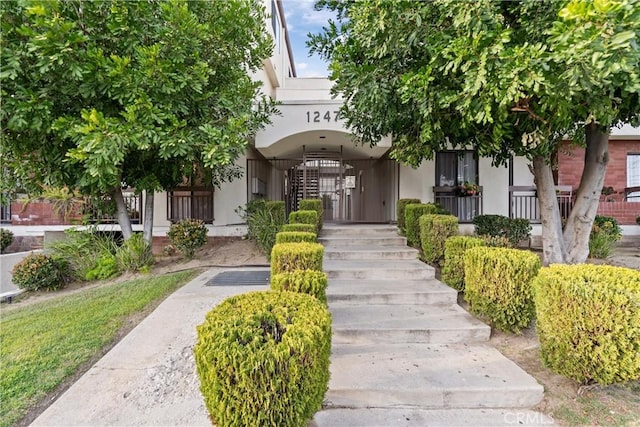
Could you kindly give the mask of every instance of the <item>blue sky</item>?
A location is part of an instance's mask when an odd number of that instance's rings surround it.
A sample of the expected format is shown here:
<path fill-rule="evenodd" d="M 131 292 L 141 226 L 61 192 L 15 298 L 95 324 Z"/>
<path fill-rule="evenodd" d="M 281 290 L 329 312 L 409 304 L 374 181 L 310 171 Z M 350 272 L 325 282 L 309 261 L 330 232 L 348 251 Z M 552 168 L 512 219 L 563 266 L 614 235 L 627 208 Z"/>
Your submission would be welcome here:
<path fill-rule="evenodd" d="M 319 33 L 329 20 L 334 16 L 333 13 L 325 10 L 321 11 L 315 11 L 314 6 L 315 0 L 283 0 L 282 2 L 289 34 L 297 75 L 299 77 L 327 77 L 329 73 L 327 69 L 327 64 L 317 54 L 309 58 L 306 43 L 308 33 Z"/>

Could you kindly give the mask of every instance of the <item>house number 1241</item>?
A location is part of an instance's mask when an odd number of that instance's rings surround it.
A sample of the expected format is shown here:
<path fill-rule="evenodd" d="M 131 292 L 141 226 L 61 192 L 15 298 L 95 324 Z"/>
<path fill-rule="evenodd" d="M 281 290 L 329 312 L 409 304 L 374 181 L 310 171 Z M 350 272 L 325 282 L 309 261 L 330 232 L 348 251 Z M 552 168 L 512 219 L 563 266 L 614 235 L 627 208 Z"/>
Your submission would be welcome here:
<path fill-rule="evenodd" d="M 319 123 L 323 120 L 329 122 L 333 121 L 337 122 L 338 120 L 339 111 L 327 111 L 323 113 L 319 111 L 306 111 L 307 119 L 308 123 L 314 122 L 315 123 Z"/>

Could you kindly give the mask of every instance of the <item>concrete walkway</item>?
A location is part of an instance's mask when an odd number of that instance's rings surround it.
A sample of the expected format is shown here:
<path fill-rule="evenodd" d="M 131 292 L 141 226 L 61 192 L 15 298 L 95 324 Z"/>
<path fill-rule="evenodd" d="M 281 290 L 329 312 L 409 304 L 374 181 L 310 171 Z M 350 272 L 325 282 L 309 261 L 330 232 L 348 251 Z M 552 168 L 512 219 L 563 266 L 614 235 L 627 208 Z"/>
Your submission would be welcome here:
<path fill-rule="evenodd" d="M 435 279 L 433 268 L 417 260 L 418 252 L 406 246 L 405 239 L 397 235 L 396 226 L 326 226 L 320 240 L 325 246 L 324 270 L 329 273 L 328 301 L 333 317 L 333 335 L 330 383 L 324 410 L 316 414 L 314 421 L 317 426 L 463 426 L 548 425 L 554 421 L 530 409 L 542 400 L 543 387 L 489 344 L 490 328 L 470 315 L 457 304 L 457 292 Z"/>
<path fill-rule="evenodd" d="M 325 269 L 330 276 L 328 293 L 334 324 L 330 388 L 326 396 L 325 409 L 317 414 L 312 424 L 319 426 L 447 426 L 548 425 L 553 421 L 528 409 L 542 398 L 542 386 L 486 343 L 490 329 L 456 305 L 456 292 L 433 278 L 433 269 L 416 260 L 417 251 L 406 247 L 404 238 L 398 237 L 394 226 L 367 226 L 329 227 L 324 230 Z M 211 269 L 172 294 L 34 421 L 33 426 L 190 426 L 211 425 L 200 391 L 193 357 L 196 329 L 210 309 L 231 295 L 267 288 L 251 286 L 205 286 L 206 282 L 223 269 Z"/>

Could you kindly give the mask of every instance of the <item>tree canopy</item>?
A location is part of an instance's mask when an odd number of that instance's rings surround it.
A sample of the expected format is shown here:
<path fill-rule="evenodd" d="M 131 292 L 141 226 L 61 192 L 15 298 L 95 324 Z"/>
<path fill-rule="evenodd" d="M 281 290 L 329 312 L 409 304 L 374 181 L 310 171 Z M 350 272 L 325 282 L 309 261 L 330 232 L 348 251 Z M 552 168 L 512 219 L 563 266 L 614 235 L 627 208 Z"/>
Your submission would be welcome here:
<path fill-rule="evenodd" d="M 337 11 L 337 22 L 331 22 L 321 34 L 310 35 L 309 46 L 331 61 L 331 78 L 335 81 L 334 92 L 343 95 L 345 102 L 342 112 L 348 125 L 362 142 L 374 144 L 384 136 L 393 135 L 392 157 L 415 167 L 439 150 L 474 147 L 480 156 L 491 157 L 496 164 L 506 163 L 512 156 L 525 156 L 531 160 L 542 210 L 543 232 L 547 262 L 580 262 L 586 259 L 588 237 L 597 207 L 607 161 L 607 137 L 611 128 L 625 122 L 638 125 L 640 117 L 640 0 L 558 1 L 523 0 L 514 2 L 487 0 L 468 2 L 437 0 L 429 2 L 369 0 L 357 1 L 323 0 L 317 3 L 318 8 L 327 7 Z M 551 172 L 552 155 L 566 136 L 587 147 L 585 170 L 572 212 L 563 235 Z"/>
<path fill-rule="evenodd" d="M 19 187 L 34 192 L 40 184 L 66 185 L 88 194 L 117 193 L 123 183 L 150 192 L 175 186 L 198 165 L 209 170 L 217 180 L 234 177 L 229 168 L 246 147 L 248 137 L 267 122 L 273 106 L 259 91 L 259 83 L 251 80 L 250 73 L 262 67 L 262 60 L 271 54 L 272 42 L 265 30 L 265 12 L 257 0 L 240 0 L 193 2 L 180 0 L 110 1 L 37 1 L 15 0 L 0 2 L 2 40 L 0 79 L 2 109 L 0 116 L 2 131 L 3 190 Z"/>

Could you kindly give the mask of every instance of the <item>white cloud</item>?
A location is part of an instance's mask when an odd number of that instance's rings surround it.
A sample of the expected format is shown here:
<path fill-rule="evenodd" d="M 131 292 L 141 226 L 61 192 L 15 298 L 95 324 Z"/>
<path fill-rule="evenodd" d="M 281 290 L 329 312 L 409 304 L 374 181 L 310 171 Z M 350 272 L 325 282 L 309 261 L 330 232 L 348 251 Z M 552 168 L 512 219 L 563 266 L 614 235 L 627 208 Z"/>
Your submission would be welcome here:
<path fill-rule="evenodd" d="M 301 63 L 296 63 L 296 70 L 303 70 L 307 69 L 309 64 L 308 63 L 300 62 Z"/>

